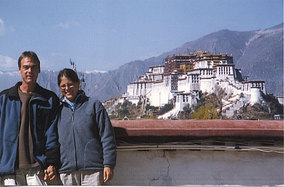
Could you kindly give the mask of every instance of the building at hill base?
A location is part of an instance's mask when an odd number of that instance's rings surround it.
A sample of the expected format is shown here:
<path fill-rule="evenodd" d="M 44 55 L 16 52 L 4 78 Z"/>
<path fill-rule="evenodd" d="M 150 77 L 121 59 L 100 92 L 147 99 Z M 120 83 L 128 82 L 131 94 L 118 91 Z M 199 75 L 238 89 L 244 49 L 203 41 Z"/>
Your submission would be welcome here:
<path fill-rule="evenodd" d="M 261 95 L 266 94 L 265 81 L 259 80 L 248 80 L 248 76 L 243 76 L 240 69 L 235 68 L 233 61 L 233 56 L 225 54 L 213 54 L 207 51 L 196 51 L 195 53 L 174 55 L 165 59 L 164 65 L 149 67 L 148 72 L 135 81 L 128 84 L 126 93 L 122 95 L 117 102 L 123 102 L 125 99 L 135 104 L 142 103 L 142 107 L 149 105 L 157 107 L 161 107 L 167 104 L 173 104 L 174 106 L 172 110 L 158 117 L 160 118 L 167 119 L 171 116 L 176 116 L 186 106 L 195 106 L 200 98 L 200 93 L 204 93 L 209 94 L 216 93 L 217 89 L 223 89 L 226 93 L 226 97 L 222 98 L 222 115 L 229 117 L 233 116 L 235 111 L 247 104 L 253 105 L 257 103 L 261 104 L 265 103 Z"/>

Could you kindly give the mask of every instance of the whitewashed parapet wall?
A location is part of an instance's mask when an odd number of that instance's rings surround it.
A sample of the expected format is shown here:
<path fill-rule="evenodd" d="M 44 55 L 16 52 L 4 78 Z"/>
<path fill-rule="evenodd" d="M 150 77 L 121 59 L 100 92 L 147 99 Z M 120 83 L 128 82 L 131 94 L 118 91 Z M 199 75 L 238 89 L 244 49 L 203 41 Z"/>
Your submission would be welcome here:
<path fill-rule="evenodd" d="M 195 151 L 178 149 L 176 150 L 140 150 L 126 150 L 120 149 L 117 153 L 117 165 L 114 171 L 114 178 L 109 185 L 122 186 L 167 186 L 172 185 L 176 186 L 183 185 L 243 185 L 248 186 L 279 185 L 283 185 L 284 181 L 284 171 L 283 173 L 284 159 L 283 154 L 273 152 L 228 150 L 207 150 Z"/>

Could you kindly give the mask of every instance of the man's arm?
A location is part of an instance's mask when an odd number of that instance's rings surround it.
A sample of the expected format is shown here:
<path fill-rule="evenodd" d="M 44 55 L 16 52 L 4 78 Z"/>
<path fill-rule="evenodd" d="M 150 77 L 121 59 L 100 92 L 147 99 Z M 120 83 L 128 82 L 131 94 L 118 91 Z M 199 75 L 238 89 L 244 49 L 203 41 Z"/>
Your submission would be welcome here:
<path fill-rule="evenodd" d="M 56 177 L 56 167 L 58 166 L 59 160 L 59 147 L 57 131 L 58 109 L 59 111 L 59 100 L 57 97 L 53 97 L 52 108 L 52 113 L 50 119 L 50 123 L 45 133 L 46 139 L 46 153 L 45 151 L 46 159 L 46 167 L 47 167 L 44 171 L 45 175 L 43 180 L 54 180 Z"/>

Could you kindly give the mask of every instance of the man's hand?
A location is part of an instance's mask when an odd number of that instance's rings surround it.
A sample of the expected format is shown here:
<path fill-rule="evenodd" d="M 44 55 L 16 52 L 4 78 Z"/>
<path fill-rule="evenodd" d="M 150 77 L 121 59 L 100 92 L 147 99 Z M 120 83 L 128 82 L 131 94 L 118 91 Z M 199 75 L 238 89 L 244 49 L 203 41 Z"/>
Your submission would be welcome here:
<path fill-rule="evenodd" d="M 51 181 L 55 180 L 56 176 L 56 168 L 55 167 L 50 165 L 47 169 L 44 170 L 44 175 L 45 173 L 44 178 L 44 180 L 48 180 Z"/>
<path fill-rule="evenodd" d="M 104 183 L 106 183 L 110 181 L 113 177 L 113 170 L 109 167 L 104 167 L 103 173 L 104 179 Z"/>

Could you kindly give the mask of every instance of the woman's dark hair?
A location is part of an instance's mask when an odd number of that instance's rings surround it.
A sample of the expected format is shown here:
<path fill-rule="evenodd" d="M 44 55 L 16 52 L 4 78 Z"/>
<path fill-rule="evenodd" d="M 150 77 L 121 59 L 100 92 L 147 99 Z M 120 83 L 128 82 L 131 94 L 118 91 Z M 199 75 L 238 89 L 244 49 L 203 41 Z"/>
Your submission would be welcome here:
<path fill-rule="evenodd" d="M 79 83 L 80 81 L 77 74 L 74 70 L 68 68 L 64 68 L 66 69 L 61 70 L 58 75 L 58 86 L 60 86 L 61 80 L 62 77 L 64 76 L 70 80 L 74 82 Z"/>

